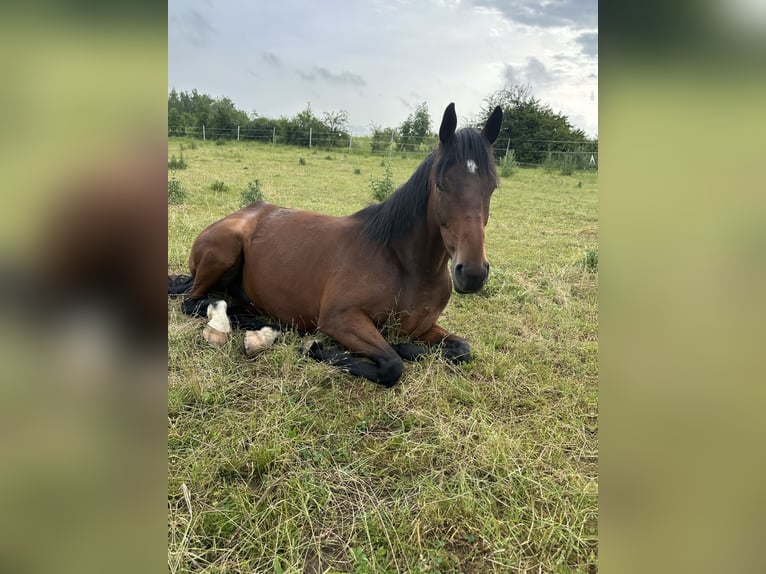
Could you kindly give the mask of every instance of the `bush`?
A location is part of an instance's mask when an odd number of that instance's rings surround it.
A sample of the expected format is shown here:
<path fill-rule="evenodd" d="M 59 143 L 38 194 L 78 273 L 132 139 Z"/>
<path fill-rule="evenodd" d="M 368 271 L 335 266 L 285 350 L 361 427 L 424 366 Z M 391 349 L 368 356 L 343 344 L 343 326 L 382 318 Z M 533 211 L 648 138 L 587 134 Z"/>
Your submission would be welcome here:
<path fill-rule="evenodd" d="M 395 188 L 390 162 L 385 167 L 383 178 L 371 178 L 370 183 L 373 198 L 377 201 L 383 201 L 387 198 L 394 192 Z"/>
<path fill-rule="evenodd" d="M 248 188 L 241 193 L 241 199 L 242 205 L 248 205 L 255 202 L 263 200 L 263 195 L 261 189 L 259 180 L 257 179 L 248 183 Z"/>
<path fill-rule="evenodd" d="M 500 164 L 501 172 L 501 177 L 511 177 L 513 173 L 518 166 L 515 157 L 515 152 L 511 148 L 505 156 Z"/>
<path fill-rule="evenodd" d="M 299 160 L 299 165 L 306 165 L 306 160 L 302 157 L 300 157 Z"/>
<path fill-rule="evenodd" d="M 576 171 L 581 171 L 589 168 L 589 155 L 584 153 L 566 152 L 549 152 L 544 164 L 543 164 L 547 171 L 558 171 L 563 175 L 571 175 Z"/>
<path fill-rule="evenodd" d="M 223 181 L 215 180 L 210 186 L 213 191 L 220 192 L 224 191 L 228 189 L 224 182 Z"/>
<path fill-rule="evenodd" d="M 183 157 L 183 153 L 181 151 L 180 156 L 178 160 L 174 154 L 168 162 L 168 170 L 186 169 L 187 165 Z"/>
<path fill-rule="evenodd" d="M 594 249 L 589 249 L 586 253 L 583 259 L 585 267 L 589 272 L 596 272 L 598 269 L 598 251 Z"/>
<path fill-rule="evenodd" d="M 169 181 L 168 179 L 168 204 L 183 204 L 186 197 L 186 193 L 181 182 L 173 175 Z"/>

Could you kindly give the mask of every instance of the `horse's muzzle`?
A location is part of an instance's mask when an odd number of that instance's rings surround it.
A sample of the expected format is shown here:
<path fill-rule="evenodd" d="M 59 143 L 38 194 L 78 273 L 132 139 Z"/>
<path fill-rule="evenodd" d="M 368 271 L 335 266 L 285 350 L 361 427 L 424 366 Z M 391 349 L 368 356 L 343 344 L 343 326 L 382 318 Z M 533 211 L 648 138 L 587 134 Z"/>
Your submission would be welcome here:
<path fill-rule="evenodd" d="M 489 273 L 489 263 L 485 262 L 480 266 L 474 267 L 460 263 L 454 265 L 452 274 L 454 287 L 457 292 L 462 294 L 475 293 L 479 291 L 487 281 Z"/>

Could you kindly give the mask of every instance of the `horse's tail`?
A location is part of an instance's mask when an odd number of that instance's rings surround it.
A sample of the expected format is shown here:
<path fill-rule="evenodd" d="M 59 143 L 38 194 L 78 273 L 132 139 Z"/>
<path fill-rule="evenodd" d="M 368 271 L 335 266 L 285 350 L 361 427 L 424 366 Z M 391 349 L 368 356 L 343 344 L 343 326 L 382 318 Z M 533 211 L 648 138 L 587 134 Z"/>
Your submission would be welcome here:
<path fill-rule="evenodd" d="M 194 280 L 191 275 L 168 275 L 168 295 L 177 295 L 185 293 L 190 290 Z"/>

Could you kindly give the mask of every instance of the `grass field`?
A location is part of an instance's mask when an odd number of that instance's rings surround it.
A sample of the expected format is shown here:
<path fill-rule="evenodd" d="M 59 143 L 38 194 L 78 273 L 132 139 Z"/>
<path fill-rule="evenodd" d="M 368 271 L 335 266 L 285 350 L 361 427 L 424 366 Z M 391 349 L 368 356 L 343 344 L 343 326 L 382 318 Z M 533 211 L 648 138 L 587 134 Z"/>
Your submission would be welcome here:
<path fill-rule="evenodd" d="M 202 321 L 183 316 L 177 299 L 168 302 L 168 563 L 170 572 L 343 572 L 359 574 L 405 572 L 596 572 L 597 549 L 597 384 L 598 366 L 597 175 L 591 171 L 565 176 L 539 169 L 517 169 L 494 194 L 487 234 L 487 254 L 493 269 L 487 286 L 477 295 L 454 295 L 439 323 L 470 341 L 474 362 L 456 367 L 434 357 L 406 365 L 401 381 L 390 391 L 299 356 L 295 349 L 305 337 L 290 332 L 255 360 L 245 359 L 241 332 L 219 350 L 201 340 Z M 383 175 L 380 156 L 234 142 L 219 146 L 207 141 L 182 152 L 188 167 L 175 173 L 187 193 L 183 203 L 169 206 L 168 273 L 184 273 L 191 242 L 204 227 L 241 206 L 240 193 L 256 178 L 267 202 L 335 214 L 348 214 L 371 203 L 370 178 Z M 408 178 L 420 160 L 393 156 L 392 169 L 397 186 Z M 169 140 L 168 153 L 179 157 L 182 140 Z M 223 192 L 210 189 L 215 180 L 225 183 Z"/>

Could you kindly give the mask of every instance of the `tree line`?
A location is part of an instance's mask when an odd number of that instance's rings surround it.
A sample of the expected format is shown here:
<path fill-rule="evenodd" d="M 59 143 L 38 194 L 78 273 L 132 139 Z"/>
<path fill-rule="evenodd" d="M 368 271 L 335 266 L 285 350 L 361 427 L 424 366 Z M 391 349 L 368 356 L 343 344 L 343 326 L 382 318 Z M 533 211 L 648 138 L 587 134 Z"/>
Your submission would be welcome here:
<path fill-rule="evenodd" d="M 174 88 L 168 95 L 168 136 L 198 135 L 203 125 L 213 139 L 234 139 L 243 134 L 246 139 L 253 140 L 271 141 L 275 134 L 280 142 L 290 145 L 305 145 L 305 140 L 310 130 L 323 136 L 322 145 L 333 146 L 348 145 L 350 135 L 348 129 L 349 114 L 345 110 L 324 113 L 321 118 L 316 116 L 311 109 L 310 104 L 302 111 L 291 118 L 281 117 L 276 119 L 258 115 L 254 112 L 249 114 L 240 109 L 227 97 L 213 98 L 194 89 L 190 92 L 177 92 Z"/>
<path fill-rule="evenodd" d="M 316 144 L 328 147 L 347 146 L 349 141 L 349 113 L 344 110 L 326 112 L 319 117 L 313 113 L 310 105 L 292 117 L 271 118 L 239 110 L 230 99 L 225 97 L 215 98 L 197 91 L 178 92 L 174 88 L 168 95 L 168 136 L 196 135 L 204 124 L 212 139 L 233 139 L 241 135 L 242 139 L 269 141 L 276 137 L 280 143 L 307 146 L 307 135 L 310 130 L 317 136 Z M 583 131 L 572 126 L 567 117 L 557 113 L 533 96 L 528 86 L 515 86 L 492 93 L 485 98 L 481 111 L 471 124 L 477 127 L 483 125 L 497 104 L 504 110 L 502 127 L 498 141 L 506 144 L 495 150 L 500 159 L 507 151 L 513 150 L 514 161 L 524 164 L 541 164 L 553 153 L 569 153 L 579 145 L 579 149 L 597 150 L 597 141 L 589 139 Z M 371 123 L 370 145 L 373 152 L 386 152 L 393 148 L 402 152 L 431 150 L 437 141 L 427 104 L 423 102 L 397 127 L 384 127 Z"/>

